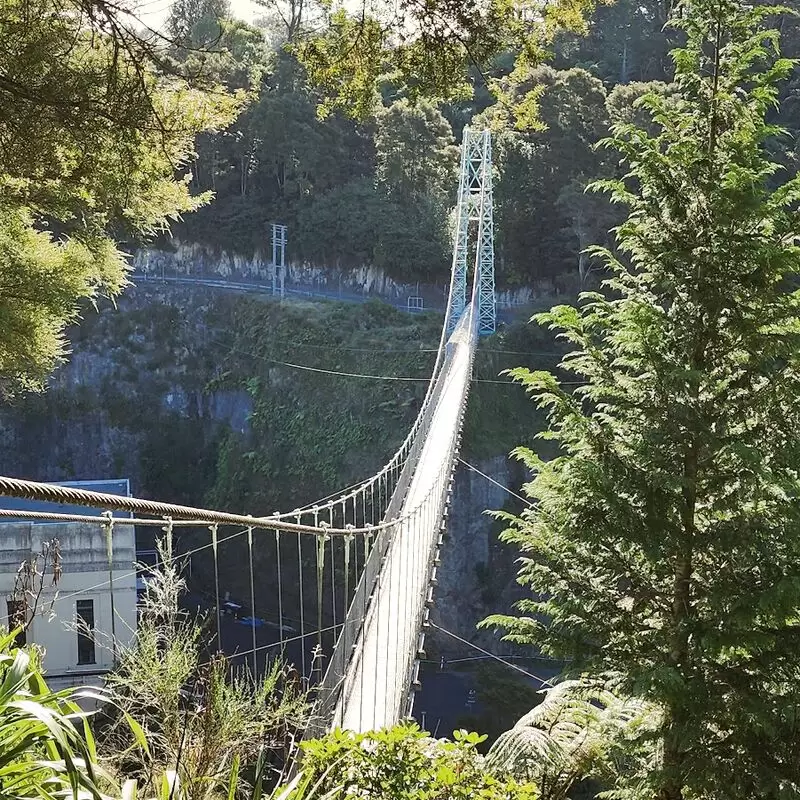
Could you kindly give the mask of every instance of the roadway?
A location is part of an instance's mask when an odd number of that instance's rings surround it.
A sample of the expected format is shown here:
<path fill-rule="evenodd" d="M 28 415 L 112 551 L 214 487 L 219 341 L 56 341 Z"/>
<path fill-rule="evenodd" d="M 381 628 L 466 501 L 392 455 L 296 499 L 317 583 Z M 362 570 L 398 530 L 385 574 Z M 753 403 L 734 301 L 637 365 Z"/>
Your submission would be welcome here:
<path fill-rule="evenodd" d="M 273 294 L 271 279 L 267 282 L 251 281 L 233 281 L 220 278 L 208 278 L 200 276 L 151 276 L 141 273 L 133 273 L 130 278 L 147 283 L 166 283 L 198 285 L 234 291 L 262 294 L 279 298 L 279 293 Z M 308 300 L 321 299 L 345 302 L 365 303 L 371 300 L 378 300 L 403 311 L 417 311 L 409 309 L 407 301 L 403 303 L 390 300 L 381 295 L 346 292 L 316 288 L 312 289 L 288 286 L 284 288 L 285 299 L 296 300 Z M 423 310 L 443 313 L 443 308 L 426 306 Z"/>
<path fill-rule="evenodd" d="M 471 351 L 473 340 L 465 324 L 456 329 L 447 346 L 451 351 L 451 357 L 440 377 L 441 389 L 419 459 L 399 516 L 408 518 L 396 529 L 389 547 L 378 585 L 373 595 L 352 663 L 345 676 L 343 689 L 335 711 L 334 724 L 355 731 L 365 731 L 393 724 L 405 715 L 404 699 L 408 688 L 410 669 L 416 654 L 419 631 L 418 627 L 429 586 L 429 563 L 441 523 L 441 510 L 450 475 L 461 410 L 471 376 Z"/>
<path fill-rule="evenodd" d="M 201 276 L 157 276 L 140 273 L 132 273 L 130 277 L 135 282 L 140 281 L 146 284 L 166 283 L 203 286 L 231 291 L 259 294 L 280 298 L 272 293 L 272 282 L 246 281 L 233 281 L 220 278 L 209 278 Z M 374 299 L 407 313 L 419 313 L 418 309 L 409 309 L 408 302 L 397 302 L 378 294 L 370 294 L 347 292 L 317 288 L 312 289 L 295 286 L 284 288 L 285 299 L 298 301 L 303 300 L 328 300 L 352 303 L 366 303 Z M 530 309 L 526 306 L 508 306 L 502 308 L 498 306 L 496 313 L 498 323 L 507 324 L 522 316 L 530 316 Z M 426 306 L 422 311 L 429 312 L 444 313 L 444 306 Z"/>

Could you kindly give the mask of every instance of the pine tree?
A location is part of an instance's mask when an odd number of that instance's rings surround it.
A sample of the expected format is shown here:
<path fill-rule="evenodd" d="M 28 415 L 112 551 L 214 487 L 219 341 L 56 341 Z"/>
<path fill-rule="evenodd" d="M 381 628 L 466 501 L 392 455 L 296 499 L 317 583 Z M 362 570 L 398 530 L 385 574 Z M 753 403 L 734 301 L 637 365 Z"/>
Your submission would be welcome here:
<path fill-rule="evenodd" d="M 764 145 L 781 133 L 766 121 L 776 100 L 776 86 L 794 66 L 780 57 L 777 32 L 765 27 L 774 8 L 754 8 L 732 0 L 685 0 L 676 13 L 686 46 L 674 51 L 676 92 L 642 99 L 654 123 L 645 129 L 619 124 L 608 143 L 622 155 L 628 175 L 603 185 L 630 213 L 617 231 L 618 251 L 597 250 L 611 274 L 603 292 L 583 295 L 578 309 L 561 305 L 537 318 L 577 346 L 563 364 L 586 383 L 570 394 L 548 373 L 516 370 L 514 374 L 549 414 L 550 436 L 561 444 L 560 455 L 546 464 L 528 449 L 518 453 L 536 475 L 527 488 L 536 505 L 512 522 L 506 537 L 524 549 L 519 581 L 533 590 L 516 617 L 493 617 L 484 624 L 504 625 L 508 639 L 536 644 L 548 655 L 573 658 L 574 671 L 616 675 L 620 691 L 654 703 L 661 710 L 647 769 L 618 778 L 619 796 L 681 800 L 691 798 L 779 798 L 800 796 L 800 501 L 800 293 L 792 287 L 800 262 L 799 178 L 782 175 Z"/>

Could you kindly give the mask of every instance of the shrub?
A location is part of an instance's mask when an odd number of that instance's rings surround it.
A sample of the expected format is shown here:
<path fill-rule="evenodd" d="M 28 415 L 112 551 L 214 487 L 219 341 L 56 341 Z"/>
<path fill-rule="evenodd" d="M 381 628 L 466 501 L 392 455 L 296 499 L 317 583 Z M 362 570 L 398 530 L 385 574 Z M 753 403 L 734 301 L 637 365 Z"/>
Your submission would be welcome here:
<path fill-rule="evenodd" d="M 376 800 L 496 800 L 508 798 L 519 800 L 536 800 L 539 794 L 532 785 L 492 776 L 484 768 L 483 758 L 475 748 L 485 738 L 476 734 L 457 731 L 452 742 L 432 739 L 415 724 L 406 722 L 395 727 L 361 734 L 338 729 L 323 738 L 302 743 L 304 774 L 319 783 L 320 793 L 331 800 L 349 800 L 357 798 Z"/>
<path fill-rule="evenodd" d="M 18 649 L 14 646 L 15 634 L 1 633 L 0 638 L 0 798 L 36 798 L 48 800 L 73 794 L 99 798 L 98 782 L 100 777 L 92 735 L 86 723 L 86 715 L 75 702 L 82 694 L 74 690 L 52 692 L 45 683 L 35 650 Z"/>

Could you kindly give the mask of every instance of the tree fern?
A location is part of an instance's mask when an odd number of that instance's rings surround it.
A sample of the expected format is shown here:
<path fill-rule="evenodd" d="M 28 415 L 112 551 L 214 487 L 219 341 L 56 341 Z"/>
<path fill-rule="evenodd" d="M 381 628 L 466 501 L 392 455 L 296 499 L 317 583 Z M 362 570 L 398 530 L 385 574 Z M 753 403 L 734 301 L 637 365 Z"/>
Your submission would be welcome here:
<path fill-rule="evenodd" d="M 541 791 L 541 800 L 563 800 L 578 779 L 596 778 L 606 782 L 613 780 L 620 770 L 619 758 L 626 741 L 636 729 L 656 727 L 660 712 L 653 706 L 639 699 L 619 696 L 604 683 L 586 679 L 564 681 L 545 691 L 543 701 L 520 719 L 513 728 L 500 736 L 487 754 L 487 766 L 498 774 L 510 774 L 520 779 L 532 781 Z"/>

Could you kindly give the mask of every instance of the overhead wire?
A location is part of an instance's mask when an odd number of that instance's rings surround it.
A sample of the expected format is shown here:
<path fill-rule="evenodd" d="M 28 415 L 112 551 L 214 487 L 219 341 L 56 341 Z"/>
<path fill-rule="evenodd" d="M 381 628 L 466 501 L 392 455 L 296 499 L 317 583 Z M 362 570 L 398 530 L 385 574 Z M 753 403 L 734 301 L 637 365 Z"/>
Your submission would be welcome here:
<path fill-rule="evenodd" d="M 421 382 L 430 383 L 431 377 L 391 376 L 361 373 L 353 373 L 326 369 L 288 362 L 233 348 L 220 343 L 220 346 L 224 347 L 233 353 L 259 359 L 266 362 L 295 369 L 317 373 L 334 375 L 338 376 L 365 379 L 413 382 Z"/>
<path fill-rule="evenodd" d="M 292 342 L 290 347 L 298 347 L 306 349 L 333 350 L 345 352 L 377 353 L 388 354 L 426 354 L 439 352 L 436 348 L 375 348 L 342 347 L 336 344 L 312 344 L 296 342 Z"/>
<path fill-rule="evenodd" d="M 527 677 L 538 681 L 542 684 L 552 688 L 556 685 L 551 681 L 529 672 L 497 655 L 471 642 L 430 621 L 430 626 L 435 629 L 440 631 L 450 637 L 496 661 L 515 671 L 519 672 Z"/>
<path fill-rule="evenodd" d="M 405 382 L 430 382 L 430 377 L 395 376 L 364 373 L 354 373 L 309 366 L 275 359 L 235 348 L 219 343 L 223 347 L 235 354 L 258 359 L 280 366 L 322 374 L 353 378 Z M 509 386 L 519 386 L 515 382 L 511 381 L 477 378 L 472 378 L 471 383 L 498 384 Z M 560 385 L 583 385 L 585 381 L 561 381 Z M 393 351 L 384 351 L 388 353 Z"/>
<path fill-rule="evenodd" d="M 529 500 L 516 493 L 493 478 L 472 465 L 459 456 L 458 455 L 457 460 L 472 471 L 476 473 L 491 483 L 500 488 L 511 496 L 530 506 L 534 505 Z"/>
<path fill-rule="evenodd" d="M 263 650 L 281 646 L 281 644 L 285 645 L 313 636 L 331 631 L 341 627 L 341 623 L 335 626 L 331 625 L 318 630 L 314 630 L 289 638 L 285 638 L 269 644 L 256 646 L 257 647 L 242 651 L 236 651 L 229 656 L 229 658 L 238 658 L 252 655 Z"/>
<path fill-rule="evenodd" d="M 299 342 L 291 342 L 290 347 L 297 348 L 323 350 L 334 350 L 344 352 L 351 352 L 381 354 L 428 354 L 439 352 L 436 348 L 405 348 L 355 347 L 346 347 L 336 344 L 315 344 Z M 550 351 L 531 351 L 509 350 L 478 347 L 475 354 L 499 354 L 533 356 L 549 356 L 553 357 L 566 355 L 562 352 Z"/>

